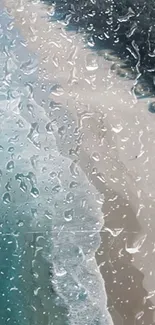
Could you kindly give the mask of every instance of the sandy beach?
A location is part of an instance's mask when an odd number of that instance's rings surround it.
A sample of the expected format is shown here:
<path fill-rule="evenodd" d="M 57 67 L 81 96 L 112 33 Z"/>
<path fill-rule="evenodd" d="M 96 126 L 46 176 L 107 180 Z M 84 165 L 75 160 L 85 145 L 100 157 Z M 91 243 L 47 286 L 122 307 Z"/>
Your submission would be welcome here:
<path fill-rule="evenodd" d="M 105 222 L 101 232 L 102 243 L 96 255 L 97 262 L 104 279 L 108 298 L 108 307 L 114 321 L 114 325 L 151 325 L 155 324 L 155 266 L 154 257 L 155 249 L 154 238 L 155 222 L 154 218 L 155 204 L 155 153 L 155 116 L 148 111 L 148 104 L 155 100 L 151 98 L 137 99 L 131 91 L 134 81 L 119 77 L 116 72 L 110 68 L 114 62 L 121 63 L 114 56 L 111 62 L 104 58 L 104 52 L 100 55 L 87 46 L 84 40 L 85 36 L 66 31 L 63 23 L 50 21 L 47 17 L 47 9 L 50 15 L 52 10 L 38 1 L 29 2 L 25 0 L 16 1 L 6 0 L 4 2 L 9 14 L 14 18 L 14 24 L 20 31 L 25 40 L 25 44 L 32 52 L 37 54 L 39 61 L 39 79 L 43 82 L 51 82 L 51 99 L 66 107 L 78 124 L 78 128 L 82 136 L 72 149 L 71 154 L 98 190 L 105 195 L 105 201 L 103 205 L 103 211 Z M 64 143 L 61 148 L 63 155 L 68 155 L 69 145 Z M 56 83 L 53 88 L 53 79 Z"/>

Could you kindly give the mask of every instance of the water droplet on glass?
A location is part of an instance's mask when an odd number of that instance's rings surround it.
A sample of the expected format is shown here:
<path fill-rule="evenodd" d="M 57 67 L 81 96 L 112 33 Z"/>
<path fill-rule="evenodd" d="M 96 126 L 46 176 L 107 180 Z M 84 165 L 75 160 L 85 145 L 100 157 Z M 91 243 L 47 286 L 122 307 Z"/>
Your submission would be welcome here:
<path fill-rule="evenodd" d="M 14 152 L 14 147 L 9 147 L 8 150 L 9 154 L 10 153 Z"/>
<path fill-rule="evenodd" d="M 26 192 L 27 190 L 27 186 L 23 180 L 22 180 L 20 184 L 20 187 L 21 191 Z"/>
<path fill-rule="evenodd" d="M 32 59 L 30 59 L 27 61 L 22 63 L 20 67 L 20 70 L 26 75 L 30 75 L 32 74 L 37 70 L 38 66 L 37 60 L 30 58 Z"/>
<path fill-rule="evenodd" d="M 77 177 L 79 175 L 79 171 L 78 170 L 76 161 L 73 161 L 70 166 L 70 168 L 69 168 L 71 173 L 73 177 Z"/>
<path fill-rule="evenodd" d="M 59 134 L 61 138 L 65 135 L 65 128 L 66 127 L 62 126 L 58 129 L 58 134 Z"/>
<path fill-rule="evenodd" d="M 62 96 L 64 94 L 64 90 L 63 89 L 60 85 L 56 84 L 57 85 L 52 86 L 50 90 L 52 95 L 57 96 Z"/>
<path fill-rule="evenodd" d="M 45 217 L 50 220 L 52 220 L 52 215 L 47 209 L 45 212 Z"/>
<path fill-rule="evenodd" d="M 149 112 L 154 113 L 155 113 L 155 102 L 153 102 L 149 104 L 149 110 L 148 108 Z"/>
<path fill-rule="evenodd" d="M 6 169 L 10 172 L 12 172 L 14 168 L 14 162 L 13 161 L 9 161 L 7 164 Z"/>
<path fill-rule="evenodd" d="M 47 133 L 51 134 L 52 132 L 53 134 L 53 130 L 54 131 L 52 126 L 52 122 L 50 122 L 46 124 L 46 129 Z"/>
<path fill-rule="evenodd" d="M 17 226 L 19 227 L 23 227 L 24 226 L 24 222 L 20 220 L 17 222 Z"/>
<path fill-rule="evenodd" d="M 86 58 L 85 66 L 86 66 L 87 71 L 91 71 L 90 72 L 94 71 L 98 69 L 98 64 L 96 60 L 96 57 L 92 54 L 88 54 Z"/>
<path fill-rule="evenodd" d="M 11 189 L 11 187 L 10 182 L 7 182 L 6 186 L 5 184 L 5 189 L 8 191 L 12 190 Z"/>
<path fill-rule="evenodd" d="M 57 185 L 52 188 L 52 192 L 56 193 L 60 192 L 61 186 L 59 185 Z"/>
<path fill-rule="evenodd" d="M 98 162 L 100 159 L 100 155 L 96 152 L 95 151 L 92 155 L 93 160 Z"/>
<path fill-rule="evenodd" d="M 68 222 L 72 220 L 74 214 L 74 210 L 72 209 L 65 211 L 64 214 L 64 219 Z"/>
<path fill-rule="evenodd" d="M 9 204 L 11 201 L 11 197 L 9 193 L 7 191 L 3 196 L 3 200 L 4 204 Z"/>
<path fill-rule="evenodd" d="M 73 193 L 69 192 L 68 194 L 67 192 L 66 198 L 66 202 L 69 203 L 73 202 L 74 198 L 74 197 Z"/>
<path fill-rule="evenodd" d="M 61 277 L 66 275 L 67 273 L 67 271 L 63 268 L 65 267 L 61 267 L 57 268 L 55 266 L 54 271 L 54 272 L 57 277 Z"/>
<path fill-rule="evenodd" d="M 140 249 L 144 243 L 146 239 L 147 235 L 145 235 L 143 236 L 136 241 L 133 246 L 134 247 L 127 247 L 127 243 L 125 246 L 126 251 L 130 254 L 134 254 L 140 252 Z"/>
<path fill-rule="evenodd" d="M 78 183 L 73 181 L 70 183 L 70 188 L 76 188 L 78 185 Z"/>
<path fill-rule="evenodd" d="M 29 134 L 28 133 L 27 137 L 31 143 L 33 143 L 37 149 L 40 149 L 41 147 L 40 141 L 38 140 L 39 134 L 39 127 L 38 123 L 33 123 L 31 126 Z"/>
<path fill-rule="evenodd" d="M 35 198 L 37 198 L 39 195 L 39 191 L 36 187 L 32 187 L 31 190 L 31 195 Z"/>

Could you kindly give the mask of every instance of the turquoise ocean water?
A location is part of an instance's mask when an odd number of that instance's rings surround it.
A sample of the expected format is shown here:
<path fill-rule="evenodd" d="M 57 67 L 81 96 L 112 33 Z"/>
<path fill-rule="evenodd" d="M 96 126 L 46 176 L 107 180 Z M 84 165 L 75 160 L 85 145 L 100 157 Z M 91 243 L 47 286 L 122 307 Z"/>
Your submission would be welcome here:
<path fill-rule="evenodd" d="M 0 137 L 0 324 L 41 325 L 75 324 L 104 325 L 111 324 L 106 307 L 106 296 L 104 290 L 104 284 L 95 262 L 94 253 L 100 243 L 99 231 L 102 224 L 102 217 L 101 208 L 104 200 L 89 182 L 84 173 L 72 159 L 66 154 L 79 139 L 76 122 L 72 118 L 64 106 L 55 109 L 55 103 L 49 101 L 48 95 L 52 86 L 50 83 L 42 84 L 37 80 L 38 66 L 37 57 L 29 52 L 18 30 L 13 27 L 12 21 L 5 10 L 1 8 L 0 15 Z"/>

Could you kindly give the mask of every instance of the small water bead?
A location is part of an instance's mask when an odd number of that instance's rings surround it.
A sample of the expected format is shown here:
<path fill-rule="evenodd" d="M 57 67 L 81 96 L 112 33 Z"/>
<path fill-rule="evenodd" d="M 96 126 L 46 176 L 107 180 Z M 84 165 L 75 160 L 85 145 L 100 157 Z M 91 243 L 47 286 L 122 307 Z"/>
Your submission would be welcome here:
<path fill-rule="evenodd" d="M 53 218 L 52 213 L 50 213 L 47 209 L 45 212 L 45 217 L 50 220 L 52 220 L 52 216 Z"/>
<path fill-rule="evenodd" d="M 61 186 L 59 185 L 57 185 L 52 188 L 52 192 L 56 193 L 60 192 L 61 188 Z"/>
<path fill-rule="evenodd" d="M 9 161 L 6 166 L 6 169 L 10 172 L 12 172 L 14 168 L 14 162 L 13 161 Z"/>
<path fill-rule="evenodd" d="M 14 146 L 13 148 L 12 146 L 8 148 L 8 152 L 10 153 L 14 152 Z"/>
<path fill-rule="evenodd" d="M 31 190 L 31 192 L 30 192 L 33 197 L 36 198 L 39 196 L 39 191 L 36 187 L 32 187 Z"/>
<path fill-rule="evenodd" d="M 23 181 L 21 181 L 20 186 L 21 191 L 26 192 L 27 190 L 27 186 L 25 182 Z"/>
<path fill-rule="evenodd" d="M 79 174 L 79 172 L 77 166 L 77 162 L 75 161 L 73 161 L 70 166 L 70 171 L 73 177 L 77 177 Z"/>
<path fill-rule="evenodd" d="M 47 133 L 51 134 L 52 133 L 54 132 L 52 125 L 52 122 L 50 122 L 46 124 L 46 129 Z"/>
<path fill-rule="evenodd" d="M 73 181 L 71 182 L 69 187 L 72 188 L 77 188 L 78 187 L 78 183 Z"/>
<path fill-rule="evenodd" d="M 60 85 L 57 84 L 55 85 L 52 87 L 51 87 L 50 91 L 52 95 L 57 96 L 58 96 L 58 97 L 63 95 L 64 94 L 64 90 L 63 89 Z"/>
<path fill-rule="evenodd" d="M 57 175 L 56 172 L 51 172 L 50 175 L 50 176 L 53 180 Z"/>
<path fill-rule="evenodd" d="M 11 197 L 9 193 L 7 192 L 3 195 L 3 199 L 2 197 L 4 204 L 9 204 L 11 201 Z"/>
<path fill-rule="evenodd" d="M 20 219 L 17 223 L 18 228 L 19 227 L 23 227 L 24 226 L 24 222 L 21 220 Z"/>
<path fill-rule="evenodd" d="M 66 202 L 69 203 L 73 202 L 74 198 L 74 194 L 70 192 L 68 192 L 66 196 Z"/>
<path fill-rule="evenodd" d="M 11 186 L 10 182 L 7 182 L 5 186 L 5 188 L 8 192 L 9 191 L 11 190 Z"/>
<path fill-rule="evenodd" d="M 74 213 L 74 209 L 69 209 L 71 210 L 66 210 L 64 213 L 64 219 L 68 222 L 72 220 Z"/>
<path fill-rule="evenodd" d="M 63 126 L 58 129 L 58 133 L 61 138 L 65 135 L 66 128 Z"/>
<path fill-rule="evenodd" d="M 100 159 L 100 155 L 96 152 L 95 151 L 92 155 L 92 158 L 93 160 L 98 162 Z"/>

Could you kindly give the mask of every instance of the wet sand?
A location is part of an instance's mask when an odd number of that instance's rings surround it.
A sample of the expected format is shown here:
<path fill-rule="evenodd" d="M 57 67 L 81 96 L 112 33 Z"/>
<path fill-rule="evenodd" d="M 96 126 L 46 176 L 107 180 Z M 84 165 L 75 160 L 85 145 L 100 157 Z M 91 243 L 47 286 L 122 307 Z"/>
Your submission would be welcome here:
<path fill-rule="evenodd" d="M 155 224 L 154 220 L 155 202 L 155 175 L 154 171 L 155 161 L 154 149 L 155 143 L 155 117 L 148 112 L 148 105 L 154 98 L 137 100 L 131 92 L 133 81 L 120 78 L 116 73 L 111 71 L 112 62 L 107 61 L 96 53 L 92 53 L 91 49 L 85 47 L 81 36 L 66 32 L 63 26 L 59 23 L 49 23 L 46 18 L 47 8 L 39 4 L 29 3 L 25 0 L 15 3 L 10 0 L 5 0 L 6 5 L 15 18 L 15 22 L 27 42 L 28 46 L 32 51 L 36 52 L 40 59 L 39 74 L 42 80 L 54 80 L 62 86 L 63 90 L 61 96 L 51 95 L 51 99 L 56 99 L 66 107 L 78 121 L 80 131 L 83 135 L 79 150 L 78 145 L 74 145 L 78 153 L 78 162 L 89 178 L 95 185 L 100 192 L 105 194 L 105 202 L 103 206 L 103 211 L 105 218 L 105 224 L 101 232 L 102 243 L 96 255 L 105 284 L 108 297 L 108 306 L 114 320 L 115 325 L 123 324 L 128 325 L 154 325 L 155 285 L 154 238 Z"/>

